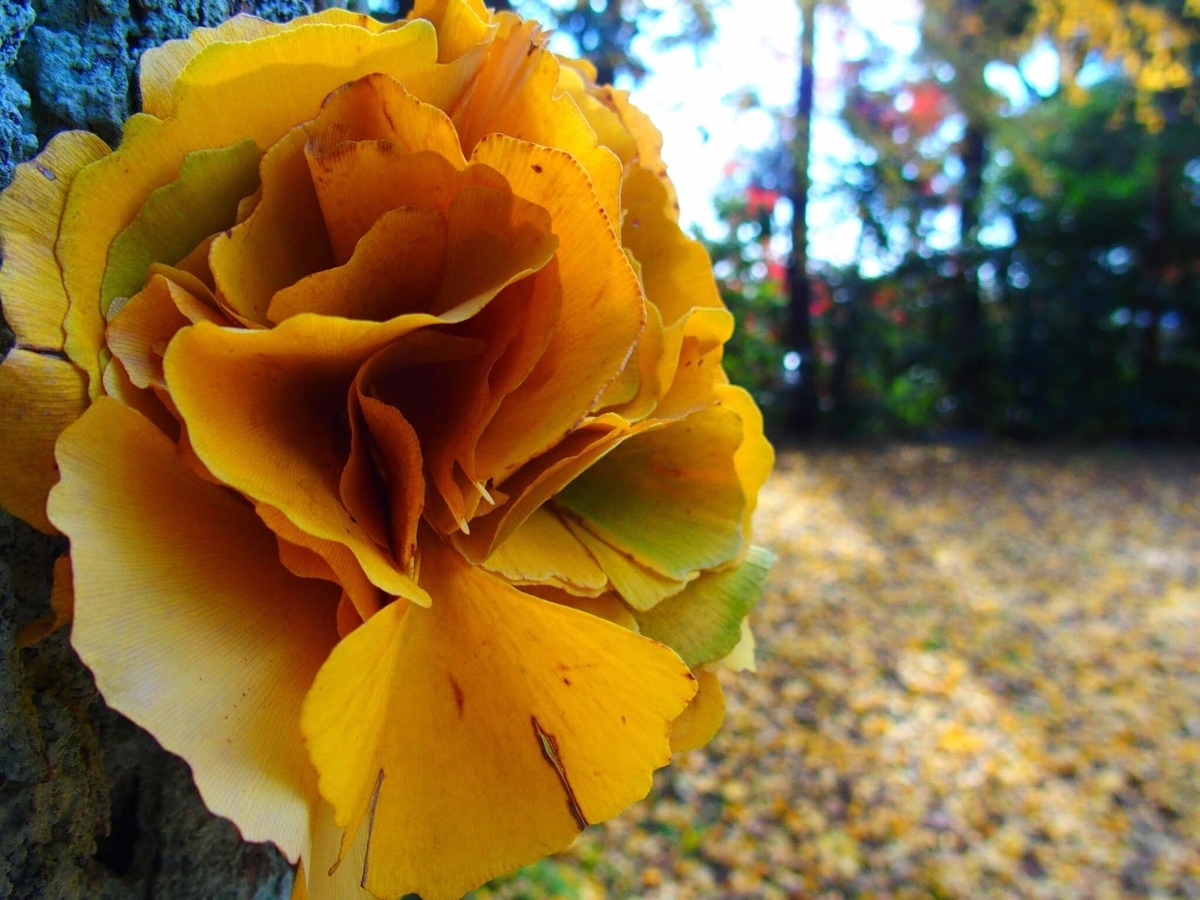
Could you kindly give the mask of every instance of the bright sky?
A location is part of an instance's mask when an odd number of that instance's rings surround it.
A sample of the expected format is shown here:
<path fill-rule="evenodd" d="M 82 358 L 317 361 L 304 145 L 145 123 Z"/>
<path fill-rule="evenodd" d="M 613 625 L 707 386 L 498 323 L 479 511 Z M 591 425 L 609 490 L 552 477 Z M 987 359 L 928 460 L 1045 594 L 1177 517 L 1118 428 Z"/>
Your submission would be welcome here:
<path fill-rule="evenodd" d="M 799 33 L 799 12 L 796 0 L 727 0 L 717 11 L 717 37 L 698 57 L 694 49 L 680 46 L 666 52 L 653 51 L 653 33 L 635 48 L 655 71 L 634 92 L 634 98 L 663 131 L 669 172 L 679 189 L 683 223 L 711 230 L 717 225 L 711 202 L 725 175 L 725 166 L 742 151 L 755 149 L 772 141 L 774 124 L 771 116 L 761 109 L 738 110 L 730 100 L 751 91 L 767 108 L 788 109 L 795 103 Z M 852 30 L 844 33 L 832 17 L 821 17 L 817 27 L 817 84 L 813 174 L 817 182 L 834 177 L 831 166 L 822 166 L 821 157 L 844 157 L 855 150 L 832 116 L 840 103 L 837 85 L 841 58 L 861 56 L 867 49 L 863 38 Z M 904 54 L 916 50 L 918 6 L 915 0 L 851 0 L 855 19 Z M 852 255 L 856 223 L 843 221 L 834 201 L 817 202 L 809 209 L 813 257 L 846 262 Z M 673 25 L 665 15 L 658 25 L 667 34 Z"/>

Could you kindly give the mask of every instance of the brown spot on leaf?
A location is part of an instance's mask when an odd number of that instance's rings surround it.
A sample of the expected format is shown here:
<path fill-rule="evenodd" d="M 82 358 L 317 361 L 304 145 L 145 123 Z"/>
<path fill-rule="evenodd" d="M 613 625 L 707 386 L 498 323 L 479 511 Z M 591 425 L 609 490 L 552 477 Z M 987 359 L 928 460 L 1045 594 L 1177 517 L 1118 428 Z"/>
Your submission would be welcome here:
<path fill-rule="evenodd" d="M 373 838 L 373 831 L 376 812 L 379 796 L 384 777 L 384 771 L 381 767 L 372 794 L 369 806 L 367 828 L 368 826 L 367 844 L 363 860 L 363 866 L 360 886 L 365 889 L 368 875 L 371 842 Z M 329 875 L 332 876 L 341 862 L 340 856 L 329 870 Z"/>
<path fill-rule="evenodd" d="M 540 749 L 545 760 L 554 770 L 566 795 L 567 805 L 572 816 L 581 831 L 587 828 L 589 823 L 580 807 L 563 765 L 557 740 L 555 736 L 543 730 L 535 716 L 531 716 L 531 723 Z"/>

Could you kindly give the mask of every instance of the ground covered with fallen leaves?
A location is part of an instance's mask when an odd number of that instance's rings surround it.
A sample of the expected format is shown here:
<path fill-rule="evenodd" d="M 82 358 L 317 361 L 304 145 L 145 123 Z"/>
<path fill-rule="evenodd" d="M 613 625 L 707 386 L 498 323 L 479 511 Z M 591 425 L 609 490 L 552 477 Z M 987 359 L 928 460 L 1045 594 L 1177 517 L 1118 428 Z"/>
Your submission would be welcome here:
<path fill-rule="evenodd" d="M 725 727 L 709 747 L 680 757 L 657 777 L 651 795 L 615 821 L 588 829 L 571 849 L 474 894 L 482 898 L 777 898 L 840 897 L 1200 898 L 1200 453 L 1107 450 L 1087 453 L 942 447 L 784 453 L 760 503 L 757 533 L 779 556 L 764 599 L 751 617 L 759 642 L 759 673 L 721 674 L 729 706 Z"/>

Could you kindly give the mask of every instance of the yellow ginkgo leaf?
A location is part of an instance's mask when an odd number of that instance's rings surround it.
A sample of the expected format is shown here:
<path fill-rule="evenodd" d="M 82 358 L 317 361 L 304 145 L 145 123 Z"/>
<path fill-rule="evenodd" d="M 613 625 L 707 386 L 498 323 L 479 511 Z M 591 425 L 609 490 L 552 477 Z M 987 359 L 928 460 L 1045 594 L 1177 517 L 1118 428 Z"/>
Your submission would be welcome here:
<path fill-rule="evenodd" d="M 95 135 L 80 131 L 67 131 L 55 135 L 35 159 L 16 167 L 11 185 L 0 195 L 0 251 L 4 257 L 0 270 L 0 295 L 6 320 L 20 346 L 58 351 L 64 347 L 63 321 L 67 313 L 68 303 L 60 267 L 54 251 L 69 191 L 78 172 L 110 151 L 107 145 Z"/>
<path fill-rule="evenodd" d="M 725 714 L 725 699 L 721 684 L 715 672 L 707 669 L 697 671 L 698 691 L 680 717 L 673 723 L 670 742 L 672 753 L 681 753 L 704 746 L 712 739 L 722 724 Z"/>
<path fill-rule="evenodd" d="M 57 479 L 54 451 L 55 443 L 62 431 L 82 414 L 87 406 L 86 384 L 82 372 L 69 362 L 51 355 L 15 348 L 0 363 L 0 409 L 4 410 L 5 426 L 0 432 L 0 505 L 45 532 L 52 533 L 56 530 L 46 517 L 45 506 L 48 492 Z"/>
<path fill-rule="evenodd" d="M 334 807 L 345 854 L 364 830 L 368 836 L 360 883 L 377 896 L 401 896 L 414 891 L 427 900 L 453 900 L 488 878 L 567 845 L 584 826 L 609 818 L 649 789 L 651 772 L 669 760 L 668 729 L 696 691 L 695 678 L 669 649 L 599 618 L 524 594 L 468 563 L 429 533 L 422 543 L 421 577 L 435 600 L 430 608 L 388 606 L 340 642 L 318 676 L 303 709 L 302 730 L 320 777 L 320 792 Z"/>
<path fill-rule="evenodd" d="M 308 851 L 310 809 L 315 807 L 315 778 L 304 752 L 299 729 L 300 703 L 317 669 L 332 648 L 337 588 L 319 581 L 296 578 L 278 562 L 274 538 L 249 507 L 222 488 L 197 478 L 181 464 L 170 441 L 144 417 L 113 399 L 101 398 L 61 437 L 56 454 L 63 478 L 50 499 L 50 517 L 71 540 L 76 605 L 71 642 L 94 674 L 108 704 L 150 730 L 167 749 L 185 753 L 208 808 L 233 820 L 248 840 L 274 840 L 292 860 Z"/>

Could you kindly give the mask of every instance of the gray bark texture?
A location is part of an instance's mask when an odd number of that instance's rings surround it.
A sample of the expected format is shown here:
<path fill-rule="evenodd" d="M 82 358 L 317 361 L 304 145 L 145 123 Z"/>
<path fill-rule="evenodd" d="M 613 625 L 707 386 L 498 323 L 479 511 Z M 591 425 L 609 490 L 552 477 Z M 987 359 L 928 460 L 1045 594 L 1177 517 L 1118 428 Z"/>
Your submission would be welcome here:
<path fill-rule="evenodd" d="M 63 540 L 47 537 L 0 511 L 0 897 L 105 900 L 164 898 L 184 900 L 263 900 L 288 896 L 293 875 L 288 863 L 272 846 L 244 844 L 232 824 L 207 813 L 185 763 L 162 749 L 149 734 L 106 707 L 69 642 L 69 626 L 29 649 L 16 648 L 19 626 L 47 612 L 53 559 L 66 548 Z M 142 50 L 245 10 L 279 21 L 309 10 L 307 0 L 0 0 L 0 188 L 9 184 L 15 164 L 31 157 L 55 132 L 68 128 L 89 128 L 115 146 L 123 120 L 137 110 L 136 63 Z M 11 334 L 0 318 L 0 354 L 11 345 Z"/>

